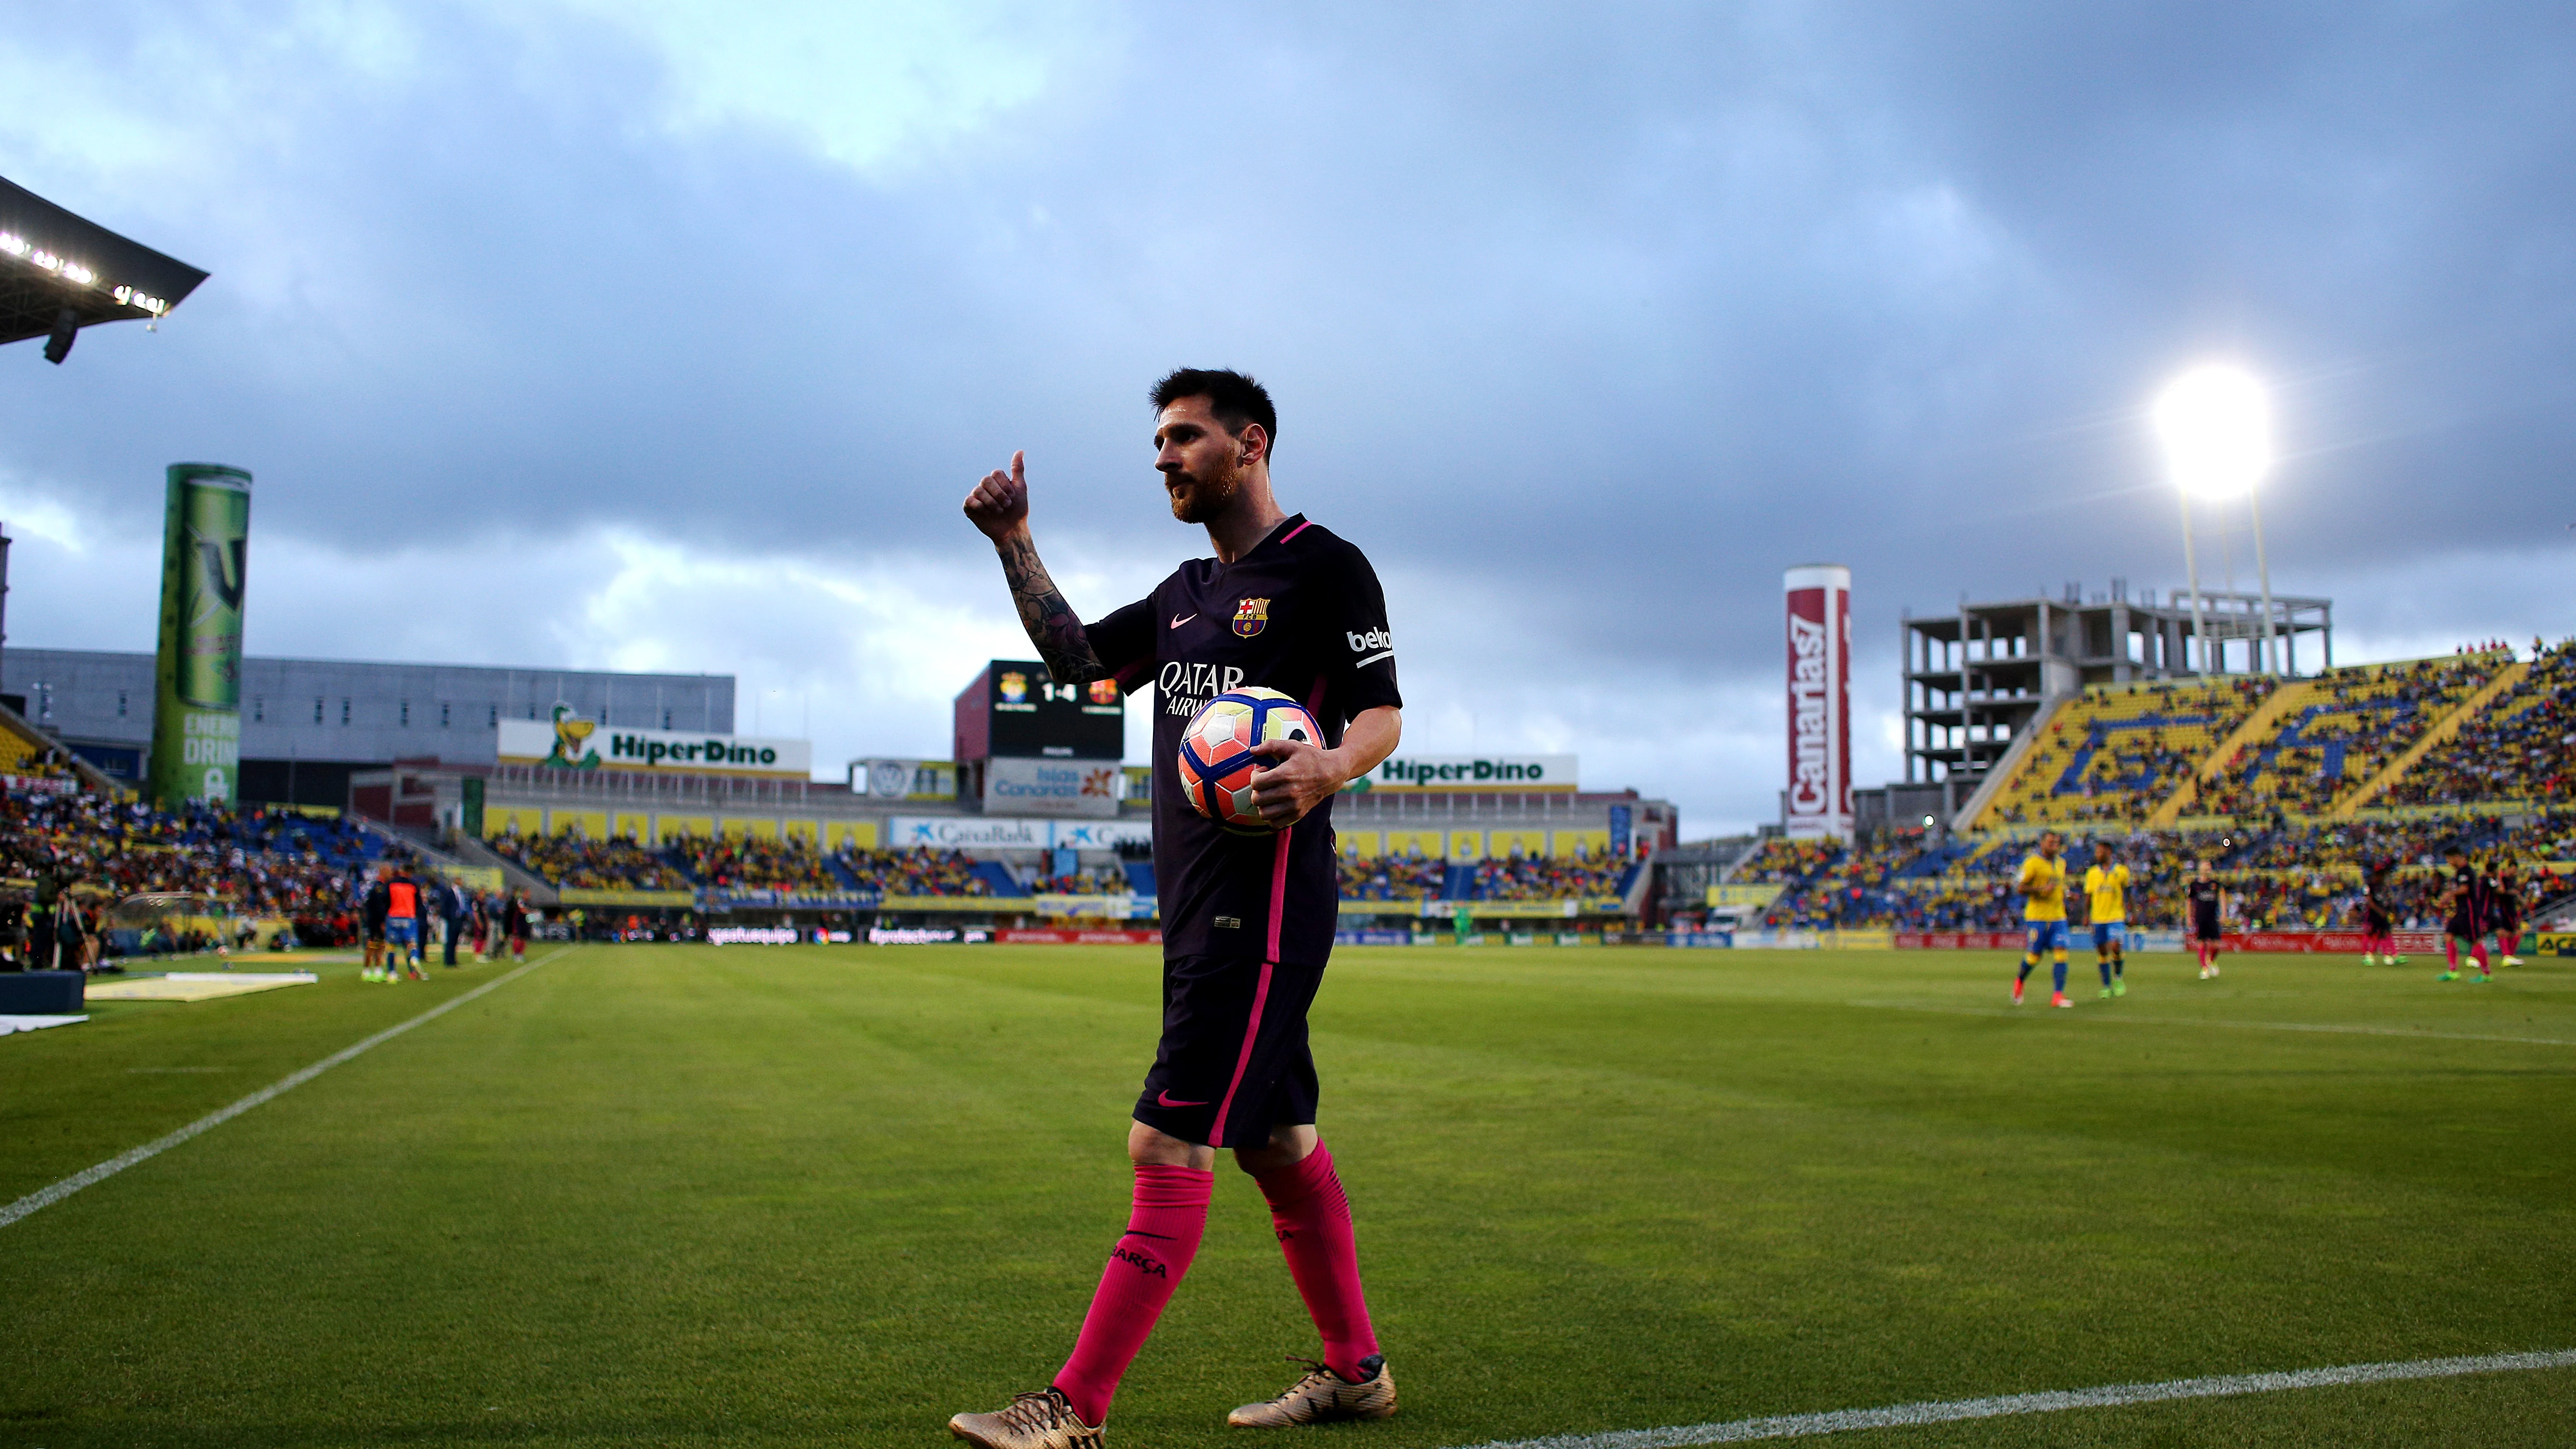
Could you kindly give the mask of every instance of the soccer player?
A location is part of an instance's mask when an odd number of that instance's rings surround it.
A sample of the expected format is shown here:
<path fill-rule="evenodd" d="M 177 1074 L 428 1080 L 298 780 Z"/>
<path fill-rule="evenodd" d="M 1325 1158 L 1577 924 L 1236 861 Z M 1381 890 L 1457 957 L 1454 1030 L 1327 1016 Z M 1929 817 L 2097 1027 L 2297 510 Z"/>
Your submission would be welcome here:
<path fill-rule="evenodd" d="M 2407 958 L 2397 953 L 2393 933 L 2394 917 L 2389 876 L 2391 862 L 2383 860 L 2365 865 L 2363 880 L 2363 926 L 2365 950 L 2364 964 L 2403 965 Z"/>
<path fill-rule="evenodd" d="M 1331 948 L 1340 888 L 1329 802 L 1342 785 L 1376 767 L 1398 744 L 1401 702 L 1381 586 L 1359 549 L 1275 503 L 1269 474 L 1277 422 L 1270 396 L 1248 376 L 1185 368 L 1154 387 L 1156 465 L 1175 519 L 1205 527 L 1216 557 L 1185 562 L 1147 597 L 1086 626 L 1053 584 L 1032 543 L 1023 454 L 982 480 L 964 501 L 965 514 L 994 542 L 1025 628 L 1058 683 L 1113 679 L 1128 692 L 1154 683 L 1154 854 L 1164 934 L 1164 1027 L 1126 1136 L 1135 1174 L 1130 1226 L 1114 1247 L 1071 1354 L 1049 1385 L 996 1412 L 955 1415 L 951 1433 L 986 1449 L 1096 1449 L 1115 1388 L 1190 1265 L 1204 1230 L 1217 1149 L 1229 1149 L 1265 1195 L 1289 1270 L 1322 1338 L 1321 1362 L 1277 1399 L 1233 1410 L 1228 1424 L 1262 1427 L 1384 1417 L 1396 1411 L 1396 1392 L 1366 1312 L 1346 1194 L 1314 1125 L 1319 1086 L 1304 1021 Z M 1187 807 L 1175 761 L 1188 720 L 1216 694 L 1248 685 L 1279 689 L 1304 702 L 1324 733 L 1323 746 L 1275 741 L 1255 749 L 1273 763 L 1254 777 L 1254 800 L 1275 834 L 1233 836 Z"/>
<path fill-rule="evenodd" d="M 378 867 L 363 894 L 361 908 L 365 947 L 365 965 L 361 978 L 371 982 L 389 982 L 393 980 L 387 956 L 385 936 L 389 896 L 387 883 L 392 872 L 390 867 Z"/>
<path fill-rule="evenodd" d="M 395 867 L 385 883 L 387 902 L 383 929 L 386 951 L 384 981 L 396 980 L 397 960 L 412 980 L 427 980 L 423 972 L 420 939 L 424 913 L 424 894 L 419 884 L 404 867 Z"/>
<path fill-rule="evenodd" d="M 2043 950 L 2052 952 L 2054 986 L 2051 1006 L 2064 1008 L 2073 1006 L 2065 991 L 2069 952 L 2065 901 L 2066 863 L 2061 857 L 2061 838 L 2054 830 L 2043 832 L 2034 853 L 2025 858 L 2018 874 L 2016 889 L 2026 897 L 2024 915 L 2028 938 L 2024 957 L 2010 996 L 2015 1006 L 2023 1002 L 2026 980 L 2038 964 Z"/>
<path fill-rule="evenodd" d="M 2126 863 L 2115 863 L 2113 848 L 2108 842 L 2096 841 L 2093 864 L 2085 872 L 2083 887 L 2088 903 L 2092 937 L 2102 982 L 2100 997 L 2104 999 L 2125 995 L 2124 933 L 2125 929 L 2125 892 L 2131 879 Z"/>
<path fill-rule="evenodd" d="M 2435 978 L 2446 982 L 2460 979 L 2459 964 L 2460 948 L 2465 942 L 2477 970 L 2474 982 L 2492 982 L 2492 973 L 2484 940 L 2485 914 L 2489 905 L 2490 884 L 2485 874 L 2472 864 L 2466 847 L 2455 842 L 2446 852 L 2449 868 L 2449 879 L 2444 898 L 2449 917 L 2446 926 L 2446 969 Z"/>
<path fill-rule="evenodd" d="M 2203 859 L 2197 863 L 2196 874 L 2185 891 L 2191 914 L 2191 932 L 2199 965 L 2199 979 L 2213 979 L 2220 974 L 2217 959 L 2221 942 L 2224 893 L 2222 885 L 2215 879 L 2210 861 Z"/>
<path fill-rule="evenodd" d="M 2491 915 L 2496 953 L 2506 967 L 2520 967 L 2525 963 L 2516 955 L 2523 927 L 2522 880 L 2516 863 L 2510 854 L 2500 854 L 2492 875 Z"/>

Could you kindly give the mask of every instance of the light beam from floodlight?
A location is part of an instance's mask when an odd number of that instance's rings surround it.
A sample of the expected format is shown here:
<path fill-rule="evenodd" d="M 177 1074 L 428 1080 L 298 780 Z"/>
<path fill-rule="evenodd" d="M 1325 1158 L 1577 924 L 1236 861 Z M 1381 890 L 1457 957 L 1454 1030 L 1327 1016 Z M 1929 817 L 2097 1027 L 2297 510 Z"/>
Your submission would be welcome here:
<path fill-rule="evenodd" d="M 2260 382 L 2244 369 L 2225 364 L 2203 364 L 2180 375 L 2159 394 L 2150 414 L 2181 502 L 2187 570 L 2193 601 L 2193 633 L 2200 646 L 2202 670 L 2212 672 L 2190 520 L 2190 500 L 2194 494 L 2213 502 L 2244 495 L 2252 517 L 2263 608 L 2261 671 L 2277 674 L 2273 609 L 2259 507 L 2258 486 L 2274 462 L 2269 400 Z"/>

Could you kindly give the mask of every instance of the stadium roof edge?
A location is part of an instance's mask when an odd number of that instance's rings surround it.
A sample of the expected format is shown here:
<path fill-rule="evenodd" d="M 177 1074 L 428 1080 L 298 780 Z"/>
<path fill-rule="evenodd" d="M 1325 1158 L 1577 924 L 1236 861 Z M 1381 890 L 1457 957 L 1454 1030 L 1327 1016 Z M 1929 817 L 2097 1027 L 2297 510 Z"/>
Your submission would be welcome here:
<path fill-rule="evenodd" d="M 0 344 L 58 333 L 67 309 L 74 328 L 110 321 L 157 318 L 191 294 L 208 273 L 92 222 L 0 177 Z"/>

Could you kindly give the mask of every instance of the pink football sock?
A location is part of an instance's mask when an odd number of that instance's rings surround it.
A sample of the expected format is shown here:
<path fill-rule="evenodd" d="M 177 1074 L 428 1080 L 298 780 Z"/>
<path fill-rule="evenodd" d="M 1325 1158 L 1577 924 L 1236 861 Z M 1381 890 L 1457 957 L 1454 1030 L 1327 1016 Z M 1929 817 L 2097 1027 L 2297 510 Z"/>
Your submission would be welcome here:
<path fill-rule="evenodd" d="M 1359 1362 L 1379 1351 L 1365 1303 L 1348 1201 L 1328 1149 L 1321 1144 L 1300 1163 L 1254 1178 L 1272 1209 L 1275 1230 L 1294 1280 L 1322 1337 L 1325 1365 L 1348 1382 L 1363 1378 Z"/>
<path fill-rule="evenodd" d="M 1136 1170 L 1130 1224 L 1114 1248 L 1070 1358 L 1052 1381 L 1087 1425 L 1101 1426 L 1121 1376 L 1145 1342 L 1200 1245 L 1212 1192 L 1213 1172 L 1177 1167 L 1139 1164 Z"/>

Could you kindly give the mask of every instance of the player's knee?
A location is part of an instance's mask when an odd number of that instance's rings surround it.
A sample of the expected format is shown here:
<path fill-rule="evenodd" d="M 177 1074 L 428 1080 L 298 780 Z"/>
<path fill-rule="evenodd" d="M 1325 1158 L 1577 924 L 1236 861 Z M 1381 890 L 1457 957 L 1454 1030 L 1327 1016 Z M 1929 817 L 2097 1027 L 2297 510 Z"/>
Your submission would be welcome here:
<path fill-rule="evenodd" d="M 1235 1152 L 1237 1166 L 1247 1174 L 1257 1175 L 1276 1171 L 1296 1164 L 1312 1154 L 1320 1142 L 1319 1134 L 1313 1125 L 1282 1125 L 1274 1128 L 1268 1142 L 1260 1148 L 1238 1148 Z"/>
<path fill-rule="evenodd" d="M 1138 1121 L 1132 1123 L 1127 1146 L 1131 1162 L 1137 1166 L 1164 1166 L 1187 1167 L 1206 1170 L 1213 1166 L 1214 1150 L 1207 1146 L 1191 1143 Z"/>

